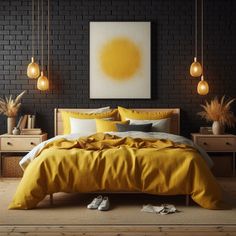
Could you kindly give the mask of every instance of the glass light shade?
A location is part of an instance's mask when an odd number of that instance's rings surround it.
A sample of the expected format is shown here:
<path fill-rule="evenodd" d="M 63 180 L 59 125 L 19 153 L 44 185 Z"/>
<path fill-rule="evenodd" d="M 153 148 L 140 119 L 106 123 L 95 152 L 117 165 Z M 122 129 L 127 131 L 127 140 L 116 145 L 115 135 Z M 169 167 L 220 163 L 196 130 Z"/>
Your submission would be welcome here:
<path fill-rule="evenodd" d="M 202 75 L 201 80 L 198 84 L 197 89 L 198 94 L 201 95 L 207 95 L 209 91 L 209 86 L 207 82 L 203 79 L 203 77 Z"/>
<path fill-rule="evenodd" d="M 37 88 L 40 90 L 45 91 L 43 90 L 48 90 L 49 88 L 49 82 L 47 77 L 43 75 L 43 71 L 41 71 L 41 74 L 39 78 L 38 79 L 37 84 Z"/>
<path fill-rule="evenodd" d="M 31 61 L 32 62 L 28 65 L 27 70 L 27 76 L 30 78 L 35 79 L 39 77 L 40 73 L 39 65 L 38 64 L 34 62 L 34 58 L 32 56 Z"/>
<path fill-rule="evenodd" d="M 198 62 L 196 57 L 194 57 L 194 62 L 191 64 L 190 69 L 190 75 L 193 77 L 198 77 L 202 75 L 202 67 L 200 63 Z"/>

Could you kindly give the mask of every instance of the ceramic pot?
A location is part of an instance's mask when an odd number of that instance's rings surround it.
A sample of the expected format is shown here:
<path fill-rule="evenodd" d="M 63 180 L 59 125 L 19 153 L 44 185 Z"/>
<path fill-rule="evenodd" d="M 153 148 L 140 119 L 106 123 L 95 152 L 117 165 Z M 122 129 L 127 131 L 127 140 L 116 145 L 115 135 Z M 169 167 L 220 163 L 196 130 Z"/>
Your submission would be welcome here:
<path fill-rule="evenodd" d="M 16 117 L 7 117 L 7 132 L 8 134 L 12 134 L 13 129 L 16 125 Z"/>
<path fill-rule="evenodd" d="M 215 135 L 219 135 L 224 133 L 224 126 L 222 125 L 221 124 L 219 121 L 214 121 L 212 125 L 212 133 Z"/>
<path fill-rule="evenodd" d="M 15 126 L 12 132 L 13 135 L 20 135 L 20 129 L 16 127 Z"/>

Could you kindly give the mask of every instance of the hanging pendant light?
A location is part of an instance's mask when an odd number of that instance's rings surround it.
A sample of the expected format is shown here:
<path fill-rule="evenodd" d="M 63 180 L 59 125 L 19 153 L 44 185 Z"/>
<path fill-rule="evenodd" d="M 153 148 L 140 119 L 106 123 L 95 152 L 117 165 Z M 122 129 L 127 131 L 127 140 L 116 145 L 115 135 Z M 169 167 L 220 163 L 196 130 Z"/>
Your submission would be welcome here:
<path fill-rule="evenodd" d="M 197 8 L 197 0 L 195 0 L 195 55 L 194 60 L 190 67 L 190 75 L 193 77 L 197 77 L 201 76 L 202 72 L 202 68 L 201 64 L 197 61 L 197 44 L 198 46 L 197 40 L 198 36 L 197 35 L 197 13 L 198 15 Z"/>
<path fill-rule="evenodd" d="M 199 81 L 197 88 L 197 91 L 199 95 L 207 95 L 209 92 L 209 87 L 208 83 L 204 80 L 204 76 L 202 74 L 201 79 L 200 83 Z"/>
<path fill-rule="evenodd" d="M 41 74 L 39 78 L 38 79 L 37 84 L 37 88 L 40 90 L 44 91 L 49 89 L 49 81 L 47 77 L 45 76 L 44 75 L 42 70 L 41 73 Z"/>
<path fill-rule="evenodd" d="M 198 94 L 201 95 L 207 95 L 209 92 L 209 86 L 207 82 L 207 81 L 204 80 L 203 69 L 202 72 L 201 80 L 198 84 L 197 89 Z M 202 0 L 202 4 L 201 19 L 202 26 L 201 27 L 202 32 L 201 43 L 201 47 L 202 53 L 201 51 L 202 60 L 201 58 L 202 62 L 202 69 L 205 67 L 203 67 L 204 65 L 203 61 L 204 57 L 203 59 L 204 54 L 203 56 L 204 51 L 203 44 L 203 31 L 204 33 L 203 24 L 203 0 Z"/>
<path fill-rule="evenodd" d="M 35 79 L 39 77 L 40 71 L 39 66 L 34 60 L 34 0 L 32 0 L 32 51 L 31 64 L 30 62 L 27 68 L 27 76 L 30 78 Z"/>
<path fill-rule="evenodd" d="M 42 23 L 41 30 L 42 30 L 41 34 L 42 34 L 41 48 L 42 64 L 42 68 L 40 77 L 38 79 L 37 84 L 37 88 L 40 90 L 44 91 L 49 89 L 49 82 L 48 78 L 44 75 L 43 70 L 44 66 L 43 61 L 44 63 L 43 58 L 44 55 L 43 54 L 44 49 L 43 48 L 43 13 L 44 15 L 43 10 L 43 0 L 41 0 L 42 6 L 42 17 L 41 15 Z M 49 0 L 48 1 L 48 64 L 49 62 Z M 49 70 L 48 73 L 49 75 Z"/>
<path fill-rule="evenodd" d="M 202 68 L 201 64 L 197 61 L 197 57 L 194 57 L 194 62 L 191 64 L 190 69 L 190 73 L 192 77 L 197 77 L 201 76 L 202 72 Z"/>

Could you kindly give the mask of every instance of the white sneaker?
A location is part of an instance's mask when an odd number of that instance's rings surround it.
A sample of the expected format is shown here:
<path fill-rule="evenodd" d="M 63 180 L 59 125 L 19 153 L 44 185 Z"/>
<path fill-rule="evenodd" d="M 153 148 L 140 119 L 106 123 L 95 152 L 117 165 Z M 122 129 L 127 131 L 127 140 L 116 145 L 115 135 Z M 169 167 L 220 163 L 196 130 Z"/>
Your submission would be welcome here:
<path fill-rule="evenodd" d="M 100 205 L 99 204 L 98 210 L 102 211 L 106 211 L 109 210 L 110 206 L 109 200 L 108 197 L 104 197 Z"/>
<path fill-rule="evenodd" d="M 87 206 L 88 209 L 97 209 L 101 203 L 102 203 L 103 199 L 101 195 L 99 195 L 99 196 L 93 199 L 93 201 L 89 204 Z"/>

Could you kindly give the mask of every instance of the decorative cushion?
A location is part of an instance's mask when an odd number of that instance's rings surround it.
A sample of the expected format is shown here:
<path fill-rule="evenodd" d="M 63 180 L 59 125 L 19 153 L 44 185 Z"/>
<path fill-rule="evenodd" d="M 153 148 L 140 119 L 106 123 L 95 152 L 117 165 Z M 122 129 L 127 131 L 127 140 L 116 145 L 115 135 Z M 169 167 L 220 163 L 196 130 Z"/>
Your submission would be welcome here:
<path fill-rule="evenodd" d="M 101 113 L 92 113 L 92 114 L 76 112 L 62 111 L 61 114 L 63 123 L 64 133 L 65 134 L 70 134 L 71 132 L 70 122 L 70 118 L 85 119 L 94 119 L 111 118 L 116 119 L 117 117 L 117 109 L 115 109 L 110 111 Z"/>
<path fill-rule="evenodd" d="M 119 106 L 118 108 L 119 114 L 121 118 L 122 121 L 129 120 L 127 119 L 145 120 L 157 120 L 171 117 L 171 116 L 173 112 L 171 111 L 162 111 L 156 112 L 152 111 L 148 112 L 140 111 L 129 109 L 124 108 Z"/>
<path fill-rule="evenodd" d="M 150 131 L 155 132 L 161 132 L 170 133 L 170 126 L 171 118 L 164 118 L 166 119 L 152 120 L 137 120 L 129 119 L 131 125 L 136 124 L 136 125 L 138 124 L 142 124 L 142 125 L 151 123 L 152 125 L 152 130 Z"/>
<path fill-rule="evenodd" d="M 97 132 L 117 132 L 118 130 L 116 124 L 129 124 L 129 121 L 109 121 L 100 119 L 96 119 L 96 128 Z"/>
<path fill-rule="evenodd" d="M 116 126 L 118 130 L 118 132 L 134 131 L 150 132 L 152 131 L 152 123 L 147 123 L 149 124 L 116 124 Z"/>

